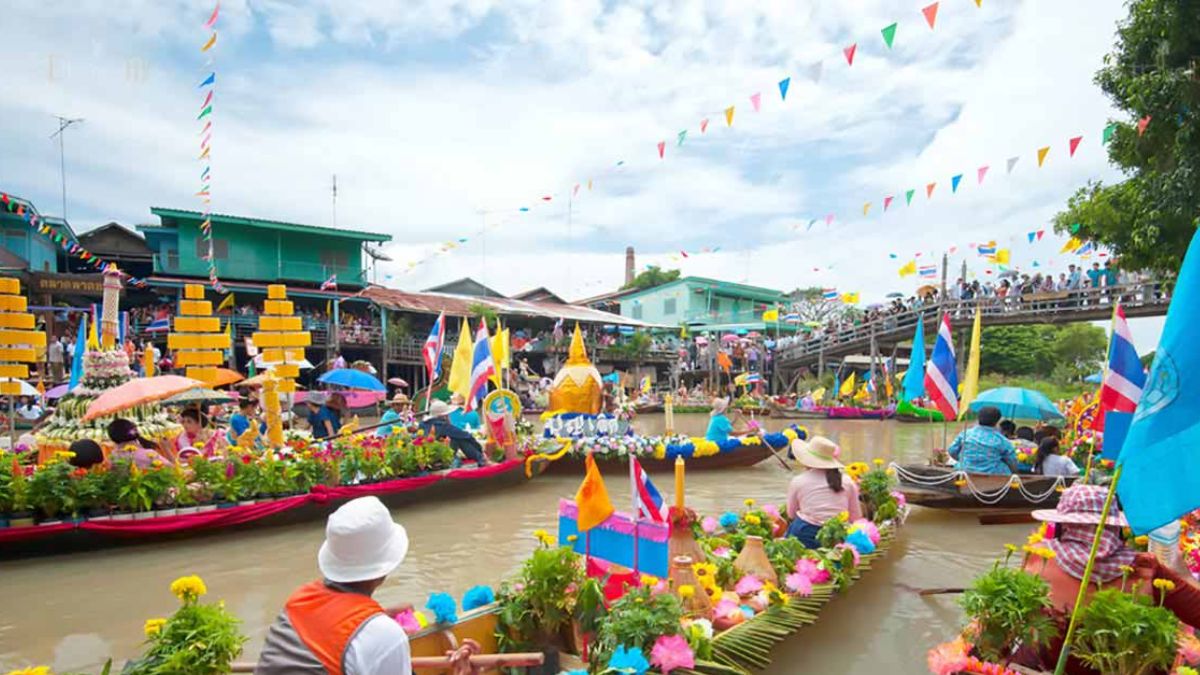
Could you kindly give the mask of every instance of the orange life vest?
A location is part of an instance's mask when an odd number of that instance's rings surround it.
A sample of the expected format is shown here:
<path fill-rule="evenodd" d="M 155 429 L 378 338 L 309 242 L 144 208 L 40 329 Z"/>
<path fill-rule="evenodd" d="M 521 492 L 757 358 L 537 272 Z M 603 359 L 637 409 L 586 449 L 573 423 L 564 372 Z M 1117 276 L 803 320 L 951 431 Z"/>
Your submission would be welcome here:
<path fill-rule="evenodd" d="M 295 633 L 331 675 L 343 675 L 343 657 L 348 643 L 362 625 L 373 616 L 383 613 L 383 608 L 369 596 L 354 592 L 345 592 L 331 588 L 323 581 L 319 580 L 302 586 L 287 600 L 284 610 Z"/>

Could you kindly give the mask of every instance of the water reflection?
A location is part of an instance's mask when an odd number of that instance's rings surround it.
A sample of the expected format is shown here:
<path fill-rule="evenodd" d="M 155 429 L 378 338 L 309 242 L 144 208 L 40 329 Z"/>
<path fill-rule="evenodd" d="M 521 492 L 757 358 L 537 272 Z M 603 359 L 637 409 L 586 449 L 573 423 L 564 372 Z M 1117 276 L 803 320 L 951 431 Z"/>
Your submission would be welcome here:
<path fill-rule="evenodd" d="M 123 659 L 139 652 L 144 619 L 169 614 L 176 605 L 166 586 L 179 575 L 193 573 L 204 577 L 213 597 L 223 598 L 242 620 L 248 637 L 247 658 L 256 654 L 266 629 L 293 588 L 316 577 L 316 551 L 323 537 L 323 523 L 311 522 L 186 541 L 0 563 L 0 672 L 30 663 L 52 665 L 57 671 L 96 668 L 108 657 Z M 825 610 L 820 620 L 775 650 L 777 672 L 862 672 L 885 663 L 893 674 L 925 673 L 924 650 L 958 630 L 960 616 L 952 596 L 918 597 L 911 587 L 959 587 L 992 562 L 1004 543 L 1022 539 L 1026 526 L 979 526 L 974 518 L 917 509 L 889 558 Z M 385 604 L 409 601 L 422 605 L 430 592 L 445 591 L 460 597 L 467 588 L 480 583 L 492 584 L 515 570 L 534 545 L 532 532 L 539 528 L 554 529 L 557 499 L 574 493 L 578 477 L 540 477 L 513 493 L 496 493 L 399 509 L 395 515 L 409 530 L 411 547 L 408 558 L 377 596 Z M 892 422 L 804 420 L 812 432 L 832 437 L 844 447 L 846 460 L 921 460 L 943 436 L 939 425 L 909 425 Z M 736 508 L 745 497 L 781 503 L 790 473 L 771 459 L 753 467 L 710 473 L 696 472 L 688 476 L 688 504 L 704 514 Z M 703 434 L 707 415 L 677 415 L 677 432 Z M 662 416 L 639 417 L 637 428 L 644 433 L 661 432 Z M 784 422 L 767 418 L 764 426 L 777 431 Z M 663 489 L 670 489 L 669 477 L 657 479 Z"/>

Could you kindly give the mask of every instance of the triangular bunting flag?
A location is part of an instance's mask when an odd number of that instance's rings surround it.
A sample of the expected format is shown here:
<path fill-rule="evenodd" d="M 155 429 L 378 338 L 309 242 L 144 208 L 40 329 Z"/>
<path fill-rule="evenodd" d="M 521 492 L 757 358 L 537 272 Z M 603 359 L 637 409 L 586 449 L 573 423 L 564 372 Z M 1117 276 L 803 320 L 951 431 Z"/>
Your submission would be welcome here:
<path fill-rule="evenodd" d="M 757 92 L 749 97 L 753 108 L 755 112 L 760 112 L 761 100 L 761 93 Z"/>
<path fill-rule="evenodd" d="M 825 217 L 825 222 L 827 226 L 831 225 L 834 219 L 834 214 L 830 213 L 832 214 L 827 214 Z"/>
<path fill-rule="evenodd" d="M 198 85 L 198 88 L 201 88 L 205 86 L 209 86 L 215 84 L 215 72 L 213 72 L 203 81 Z"/>
<path fill-rule="evenodd" d="M 871 206 L 871 202 L 868 202 L 864 203 L 862 211 L 864 216 L 868 215 L 869 210 Z"/>
<path fill-rule="evenodd" d="M 1041 148 L 1037 152 L 1037 159 L 1039 168 L 1042 167 L 1050 149 L 1049 145 Z"/>
<path fill-rule="evenodd" d="M 779 89 L 781 96 L 781 100 L 786 100 L 787 93 L 790 85 L 790 77 L 785 78 L 778 83 Z"/>
<path fill-rule="evenodd" d="M 1114 123 L 1106 126 L 1103 132 L 1102 137 L 1102 144 L 1107 144 L 1111 139 L 1117 127 L 1118 126 Z"/>
<path fill-rule="evenodd" d="M 1029 243 L 1033 243 L 1036 237 L 1036 232 L 1029 232 L 1027 235 L 1028 241 Z"/>
<path fill-rule="evenodd" d="M 980 185 L 983 181 L 988 171 L 989 166 L 985 165 L 980 167 L 977 171 L 977 181 Z"/>
<path fill-rule="evenodd" d="M 685 140 L 687 132 L 686 130 L 681 130 L 678 134 L 678 138 L 677 145 L 681 147 Z"/>
<path fill-rule="evenodd" d="M 1036 233 L 1036 239 L 1040 241 L 1044 235 L 1045 230 L 1038 230 Z"/>
<path fill-rule="evenodd" d="M 852 66 L 854 58 L 856 51 L 856 43 L 844 48 L 844 54 L 848 64 L 848 66 Z"/>
<path fill-rule="evenodd" d="M 886 45 L 890 49 L 892 48 L 898 23 L 895 22 L 880 30 Z"/>
<path fill-rule="evenodd" d="M 701 133 L 705 133 L 707 127 L 709 122 L 707 118 L 701 120 L 699 128 Z"/>
<path fill-rule="evenodd" d="M 1139 138 L 1144 134 L 1146 129 L 1152 118 L 1151 114 L 1146 116 L 1140 119 L 1137 125 L 1138 132 Z"/>
<path fill-rule="evenodd" d="M 956 193 L 957 189 L 962 178 L 964 174 L 959 174 L 952 177 L 952 193 Z"/>
<path fill-rule="evenodd" d="M 823 64 L 820 60 L 812 64 L 809 68 L 809 74 L 811 79 L 816 83 L 820 82 L 823 68 Z"/>
<path fill-rule="evenodd" d="M 202 52 L 208 51 L 210 49 L 214 46 L 217 39 L 217 33 L 213 32 L 209 40 L 205 43 L 201 49 Z"/>
<path fill-rule="evenodd" d="M 657 145 L 658 153 L 661 160 L 664 156 L 665 150 L 665 141 L 660 141 Z"/>
<path fill-rule="evenodd" d="M 1015 166 L 1019 160 L 1019 156 L 1015 156 L 1009 158 L 1006 163 L 1007 163 L 1007 173 L 1010 174 Z"/>
<path fill-rule="evenodd" d="M 1069 139 L 1069 156 L 1073 157 L 1082 139 L 1082 135 Z"/>
<path fill-rule="evenodd" d="M 981 6 L 982 0 L 975 0 L 975 4 L 977 5 L 977 8 L 981 8 Z"/>
<path fill-rule="evenodd" d="M 922 9 L 922 12 L 931 30 L 934 29 L 938 10 L 939 2 L 935 2 Z"/>
<path fill-rule="evenodd" d="M 212 106 L 210 105 L 203 109 L 197 118 L 197 120 L 202 119 L 212 113 Z"/>
<path fill-rule="evenodd" d="M 910 205 L 916 189 L 910 189 L 906 191 L 906 205 Z"/>
<path fill-rule="evenodd" d="M 724 110 L 726 120 L 727 122 L 727 126 L 731 126 L 734 115 L 735 110 L 735 106 L 731 106 Z"/>
<path fill-rule="evenodd" d="M 936 186 L 936 182 L 932 182 L 927 185 L 927 198 L 931 198 L 933 192 Z"/>
<path fill-rule="evenodd" d="M 887 211 L 895 196 L 886 196 L 884 199 L 884 210 Z"/>
<path fill-rule="evenodd" d="M 817 220 L 818 219 L 811 219 L 807 225 L 806 228 L 806 232 L 811 230 L 812 226 L 814 225 Z"/>

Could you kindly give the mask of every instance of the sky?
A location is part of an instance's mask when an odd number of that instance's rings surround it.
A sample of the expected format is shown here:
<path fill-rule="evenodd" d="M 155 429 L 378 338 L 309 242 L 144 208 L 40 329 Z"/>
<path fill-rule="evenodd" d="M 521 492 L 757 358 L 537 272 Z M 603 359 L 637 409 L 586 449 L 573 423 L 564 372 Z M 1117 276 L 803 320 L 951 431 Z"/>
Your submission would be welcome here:
<path fill-rule="evenodd" d="M 1118 180 L 1101 144 L 1102 129 L 1118 115 L 1092 81 L 1125 10 L 1118 0 L 941 0 L 933 30 L 921 11 L 930 0 L 841 0 L 734 2 L 694 0 L 223 0 L 215 47 L 201 54 L 213 3 L 178 0 L 9 1 L 0 59 L 7 77 L 0 98 L 0 189 L 31 199 L 45 215 L 63 212 L 56 115 L 85 118 L 65 135 L 67 217 L 79 232 L 114 220 L 129 225 L 151 222 L 150 206 L 198 209 L 200 80 L 216 71 L 212 137 L 212 208 L 217 212 L 389 233 L 394 239 L 372 278 L 388 286 L 415 290 L 468 275 L 507 294 L 542 285 L 571 300 L 612 290 L 622 283 L 625 246 L 635 247 L 639 270 L 652 263 L 698 275 L 783 289 L 819 286 L 860 293 L 865 303 L 919 284 L 896 273 L 907 260 L 968 262 L 971 277 L 994 278 L 970 245 L 995 240 L 1021 270 L 1060 272 L 1070 262 L 1049 222 L 1071 194 L 1090 180 Z M 1138 321 L 1133 328 L 1142 352 L 1153 348 L 1161 321 Z M 879 31 L 895 21 L 898 27 L 890 50 Z M 1067 140 L 1083 137 L 1072 158 Z M 852 66 L 842 50 L 857 45 Z M 786 100 L 777 83 L 790 77 Z M 1040 169 L 1037 150 L 1051 147 Z"/>

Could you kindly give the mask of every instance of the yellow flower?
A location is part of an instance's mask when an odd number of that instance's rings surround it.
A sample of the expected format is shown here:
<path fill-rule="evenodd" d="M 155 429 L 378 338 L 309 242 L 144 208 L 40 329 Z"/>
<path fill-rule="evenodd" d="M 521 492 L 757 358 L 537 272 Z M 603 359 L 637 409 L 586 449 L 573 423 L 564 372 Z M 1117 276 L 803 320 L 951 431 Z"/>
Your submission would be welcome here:
<path fill-rule="evenodd" d="M 885 471 L 886 475 L 891 476 L 895 475 L 895 469 L 891 467 L 888 467 Z"/>
<path fill-rule="evenodd" d="M 640 579 L 642 587 L 650 587 L 656 585 L 657 580 L 654 576 L 643 574 Z"/>
<path fill-rule="evenodd" d="M 884 460 L 880 458 L 875 458 L 873 461 L 874 465 L 878 467 L 883 466 L 884 462 Z"/>
<path fill-rule="evenodd" d="M 534 538 L 541 544 L 548 547 L 554 545 L 554 539 L 545 529 L 538 529 L 533 532 Z"/>
<path fill-rule="evenodd" d="M 1154 579 L 1152 583 L 1155 588 L 1168 593 L 1174 590 L 1177 586 L 1171 580 L 1159 578 L 1160 579 Z"/>
<path fill-rule="evenodd" d="M 1200 672 L 1193 668 L 1188 666 L 1179 666 L 1174 670 L 1174 675 L 1200 675 Z"/>
<path fill-rule="evenodd" d="M 967 481 L 964 479 L 959 479 L 953 482 L 956 487 L 963 487 L 967 485 Z"/>
<path fill-rule="evenodd" d="M 577 541 L 578 539 L 578 535 L 571 534 L 573 535 L 567 535 L 567 540 L 569 543 L 573 543 Z"/>
<path fill-rule="evenodd" d="M 751 513 L 750 514 L 746 514 L 745 519 L 746 522 L 752 525 L 758 525 L 762 522 L 758 515 Z"/>
<path fill-rule="evenodd" d="M 1142 535 L 1134 538 L 1134 543 L 1138 546 L 1143 547 L 1148 545 L 1149 540 L 1147 535 Z"/>
<path fill-rule="evenodd" d="M 1034 532 L 1029 535 L 1027 539 L 1027 543 L 1031 545 L 1041 543 L 1044 539 L 1043 533 L 1038 532 Z"/>
<path fill-rule="evenodd" d="M 177 578 L 170 586 L 170 590 L 182 603 L 191 600 L 195 600 L 207 593 L 207 589 L 202 579 L 199 576 L 193 575 Z"/>
<path fill-rule="evenodd" d="M 148 637 L 152 637 L 160 633 L 167 620 L 164 618 L 153 618 L 147 620 L 144 625 L 144 634 Z"/>
<path fill-rule="evenodd" d="M 15 670 L 8 672 L 7 675 L 52 675 L 49 666 L 36 666 L 27 668 Z"/>
<path fill-rule="evenodd" d="M 1040 547 L 1034 550 L 1035 554 L 1045 559 L 1050 560 L 1056 558 L 1056 552 L 1049 548 L 1044 547 Z"/>
<path fill-rule="evenodd" d="M 1005 548 L 1009 553 L 1013 553 L 1017 551 L 1018 549 L 1016 545 L 1010 543 L 1006 543 Z"/>
<path fill-rule="evenodd" d="M 1061 485 L 1057 485 L 1055 488 L 1055 492 L 1061 493 L 1065 491 L 1065 486 Z"/>
<path fill-rule="evenodd" d="M 693 566 L 693 570 L 696 576 L 702 581 L 707 578 L 714 578 L 717 570 L 716 565 L 711 563 L 695 563 Z"/>
<path fill-rule="evenodd" d="M 678 589 L 678 594 L 680 598 L 686 600 L 694 596 L 695 592 L 695 587 L 691 585 L 687 584 L 682 584 Z"/>
<path fill-rule="evenodd" d="M 756 504 L 755 500 L 751 498 L 744 499 L 744 503 L 747 508 L 752 508 Z"/>
<path fill-rule="evenodd" d="M 843 511 L 838 514 L 839 521 L 840 520 L 843 522 L 848 522 L 849 518 L 849 514 L 848 511 Z"/>

